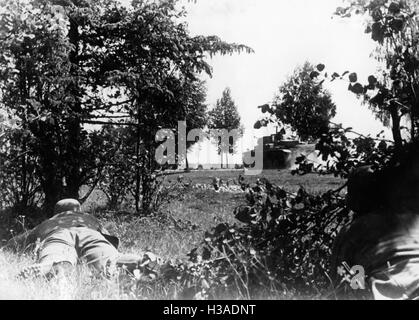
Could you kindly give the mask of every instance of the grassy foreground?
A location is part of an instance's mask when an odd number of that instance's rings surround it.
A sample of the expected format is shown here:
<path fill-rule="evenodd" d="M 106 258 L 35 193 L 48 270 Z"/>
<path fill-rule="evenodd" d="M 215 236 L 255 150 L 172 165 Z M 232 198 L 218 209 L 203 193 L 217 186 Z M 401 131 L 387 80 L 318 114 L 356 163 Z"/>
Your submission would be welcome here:
<path fill-rule="evenodd" d="M 121 239 L 121 245 L 120 250 L 125 253 L 138 253 L 146 251 L 151 251 L 167 259 L 187 260 L 187 254 L 194 248 L 200 244 L 204 237 L 204 233 L 222 222 L 235 223 L 233 212 L 234 208 L 245 202 L 244 194 L 238 193 L 219 192 L 197 189 L 166 205 L 153 217 L 138 217 L 122 212 L 111 212 L 100 210 L 104 204 L 104 196 L 96 191 L 84 205 L 84 210 L 96 215 L 103 221 L 107 229 Z M 120 277 L 109 280 L 95 278 L 86 270 L 82 268 L 69 279 L 65 278 L 48 281 L 43 279 L 25 280 L 18 280 L 14 277 L 20 269 L 33 263 L 33 257 L 13 255 L 0 250 L 0 299 L 146 299 L 179 299 L 181 290 L 176 284 L 161 286 L 157 284 L 150 286 L 144 285 L 138 286 L 135 280 L 127 277 Z M 293 176 L 288 172 L 271 170 L 262 175 L 277 184 L 283 186 L 290 191 L 296 191 L 299 186 L 304 186 L 308 192 L 316 194 L 331 189 L 337 189 L 343 182 L 339 179 L 328 176 L 307 175 L 303 177 Z M 225 181 L 237 179 L 240 173 L 236 171 L 203 171 L 182 174 L 183 178 L 194 184 L 210 184 L 213 177 L 219 177 Z M 177 180 L 178 174 L 169 176 L 168 180 Z M 247 178 L 251 181 L 256 180 L 259 176 Z"/>

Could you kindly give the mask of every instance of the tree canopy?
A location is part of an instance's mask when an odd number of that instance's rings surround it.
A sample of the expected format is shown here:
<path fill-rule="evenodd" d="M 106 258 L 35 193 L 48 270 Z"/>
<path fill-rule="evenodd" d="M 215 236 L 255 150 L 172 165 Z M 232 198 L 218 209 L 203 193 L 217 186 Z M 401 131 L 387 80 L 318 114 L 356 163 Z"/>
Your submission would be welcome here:
<path fill-rule="evenodd" d="M 391 127 L 393 138 L 392 142 L 384 138 L 382 132 L 374 136 L 366 136 L 355 132 L 350 128 L 345 128 L 341 125 L 333 125 L 327 133 L 321 137 L 315 148 L 326 162 L 327 160 L 327 165 L 315 165 L 303 157 L 296 159 L 299 166 L 298 173 L 310 172 L 314 169 L 323 173 L 329 172 L 346 177 L 352 168 L 364 165 L 370 165 L 376 170 L 382 170 L 396 166 L 404 159 L 406 151 L 418 141 L 418 91 L 419 87 L 418 72 L 419 61 L 418 48 L 419 41 L 418 24 L 418 5 L 416 1 L 359 0 L 351 2 L 347 7 L 337 8 L 336 15 L 345 18 L 349 18 L 354 14 L 363 15 L 366 20 L 366 32 L 377 45 L 377 49 L 373 55 L 382 65 L 375 75 L 371 75 L 364 81 L 358 77 L 358 73 L 348 70 L 342 73 L 327 71 L 325 64 L 319 64 L 310 76 L 319 83 L 340 79 L 349 83 L 348 90 L 360 97 L 384 124 Z M 348 138 L 348 133 L 356 134 L 357 138 Z M 408 124 L 408 128 L 402 126 L 402 119 Z"/>
<path fill-rule="evenodd" d="M 378 44 L 374 56 L 382 65 L 382 69 L 374 75 L 370 75 L 365 81 L 359 79 L 356 72 L 347 71 L 341 75 L 336 73 L 335 77 L 347 78 L 349 82 L 349 90 L 362 97 L 377 117 L 386 125 L 391 126 L 396 148 L 400 149 L 403 143 L 403 136 L 410 136 L 408 140 L 413 141 L 418 140 L 418 108 L 419 102 L 418 98 L 419 88 L 419 56 L 418 52 L 419 36 L 419 20 L 417 14 L 419 8 L 417 1 L 405 0 L 394 1 L 386 0 L 372 0 L 366 1 L 358 0 L 352 2 L 349 6 L 338 8 L 336 12 L 338 16 L 348 18 L 355 14 L 366 16 L 366 33 L 371 35 L 371 39 Z M 403 118 L 410 124 L 410 128 L 403 128 L 402 123 Z"/>
<path fill-rule="evenodd" d="M 313 80 L 312 74 L 315 70 L 314 66 L 307 62 L 301 67 L 296 68 L 291 76 L 280 87 L 271 105 L 265 105 L 260 107 L 262 112 L 269 115 L 264 119 L 255 123 L 255 128 L 258 129 L 269 123 L 274 123 L 283 128 L 288 126 L 297 133 L 301 140 L 316 139 L 329 130 L 329 121 L 336 115 L 336 107 L 331 98 L 330 93 L 323 89 L 322 85 Z"/>
<path fill-rule="evenodd" d="M 229 54 L 237 52 L 253 52 L 245 45 L 227 43 L 215 36 L 190 36 L 187 25 L 181 20 L 187 13 L 177 7 L 178 0 L 150 1 L 133 1 L 128 7 L 115 0 L 90 1 L 86 0 L 22 0 L 18 1 L 6 0 L 0 18 L 0 84 L 2 105 L 10 117 L 18 121 L 22 136 L 19 143 L 24 162 L 36 160 L 34 169 L 44 196 L 44 207 L 50 211 L 57 200 L 64 197 L 83 198 L 79 193 L 80 186 L 88 184 L 93 187 L 98 183 L 112 153 L 98 127 L 94 130 L 85 125 L 103 125 L 128 126 L 136 129 L 130 132 L 136 136 L 136 146 L 134 154 L 137 180 L 140 175 L 139 168 L 144 168 L 143 190 L 149 182 L 152 173 L 157 165 L 151 161 L 155 146 L 154 135 L 161 128 L 176 128 L 178 120 L 186 120 L 192 125 L 203 126 L 205 109 L 202 103 L 203 91 L 199 78 L 199 73 L 211 74 L 212 70 L 206 59 L 215 54 Z M 22 163 L 23 172 L 27 166 Z M 19 176 L 27 177 L 28 173 Z"/>

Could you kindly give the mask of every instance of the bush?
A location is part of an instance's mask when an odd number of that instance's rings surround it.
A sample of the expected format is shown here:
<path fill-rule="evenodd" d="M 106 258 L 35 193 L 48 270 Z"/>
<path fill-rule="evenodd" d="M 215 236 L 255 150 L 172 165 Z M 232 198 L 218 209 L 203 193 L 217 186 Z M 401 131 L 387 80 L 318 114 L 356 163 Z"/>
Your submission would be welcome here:
<path fill-rule="evenodd" d="M 10 208 L 0 211 L 0 247 L 6 243 L 6 241 L 13 237 L 33 228 L 46 218 L 41 209 L 37 207 L 27 208 L 26 206 L 24 211 L 14 208 Z"/>
<path fill-rule="evenodd" d="M 296 194 L 292 194 L 262 178 L 254 186 L 242 182 L 242 187 L 247 190 L 247 205 L 236 208 L 234 214 L 240 224 L 229 225 L 224 223 L 219 225 L 210 232 L 205 234 L 205 239 L 201 246 L 190 253 L 190 265 L 178 267 L 183 279 L 192 288 L 195 295 L 213 298 L 223 297 L 252 299 L 263 297 L 324 297 L 331 288 L 329 264 L 332 244 L 341 226 L 350 220 L 349 210 L 345 207 L 344 198 L 336 192 L 331 191 L 319 196 L 310 195 L 302 187 Z"/>

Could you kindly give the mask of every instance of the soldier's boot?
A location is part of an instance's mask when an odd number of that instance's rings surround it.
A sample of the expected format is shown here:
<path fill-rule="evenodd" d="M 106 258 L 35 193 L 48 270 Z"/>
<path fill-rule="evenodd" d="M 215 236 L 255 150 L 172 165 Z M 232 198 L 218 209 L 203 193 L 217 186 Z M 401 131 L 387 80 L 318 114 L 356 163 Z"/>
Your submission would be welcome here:
<path fill-rule="evenodd" d="M 59 276 L 65 275 L 74 269 L 73 265 L 68 262 L 59 262 L 57 263 L 40 263 L 29 266 L 21 270 L 17 276 L 17 279 L 23 280 L 26 279 L 43 277 L 49 279 Z"/>

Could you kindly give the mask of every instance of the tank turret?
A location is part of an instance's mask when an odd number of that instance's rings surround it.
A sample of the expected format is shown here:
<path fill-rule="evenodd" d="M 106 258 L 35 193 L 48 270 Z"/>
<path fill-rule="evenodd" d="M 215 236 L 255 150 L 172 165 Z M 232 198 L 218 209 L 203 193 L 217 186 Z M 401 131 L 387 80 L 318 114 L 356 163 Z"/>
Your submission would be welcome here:
<path fill-rule="evenodd" d="M 292 149 L 297 147 L 300 143 L 299 140 L 290 140 L 284 139 L 282 133 L 278 133 L 263 137 L 261 140 L 263 144 L 263 169 L 283 169 L 288 167 L 291 157 L 292 153 Z M 243 154 L 244 157 L 253 156 L 255 155 L 255 150 L 251 150 Z"/>

